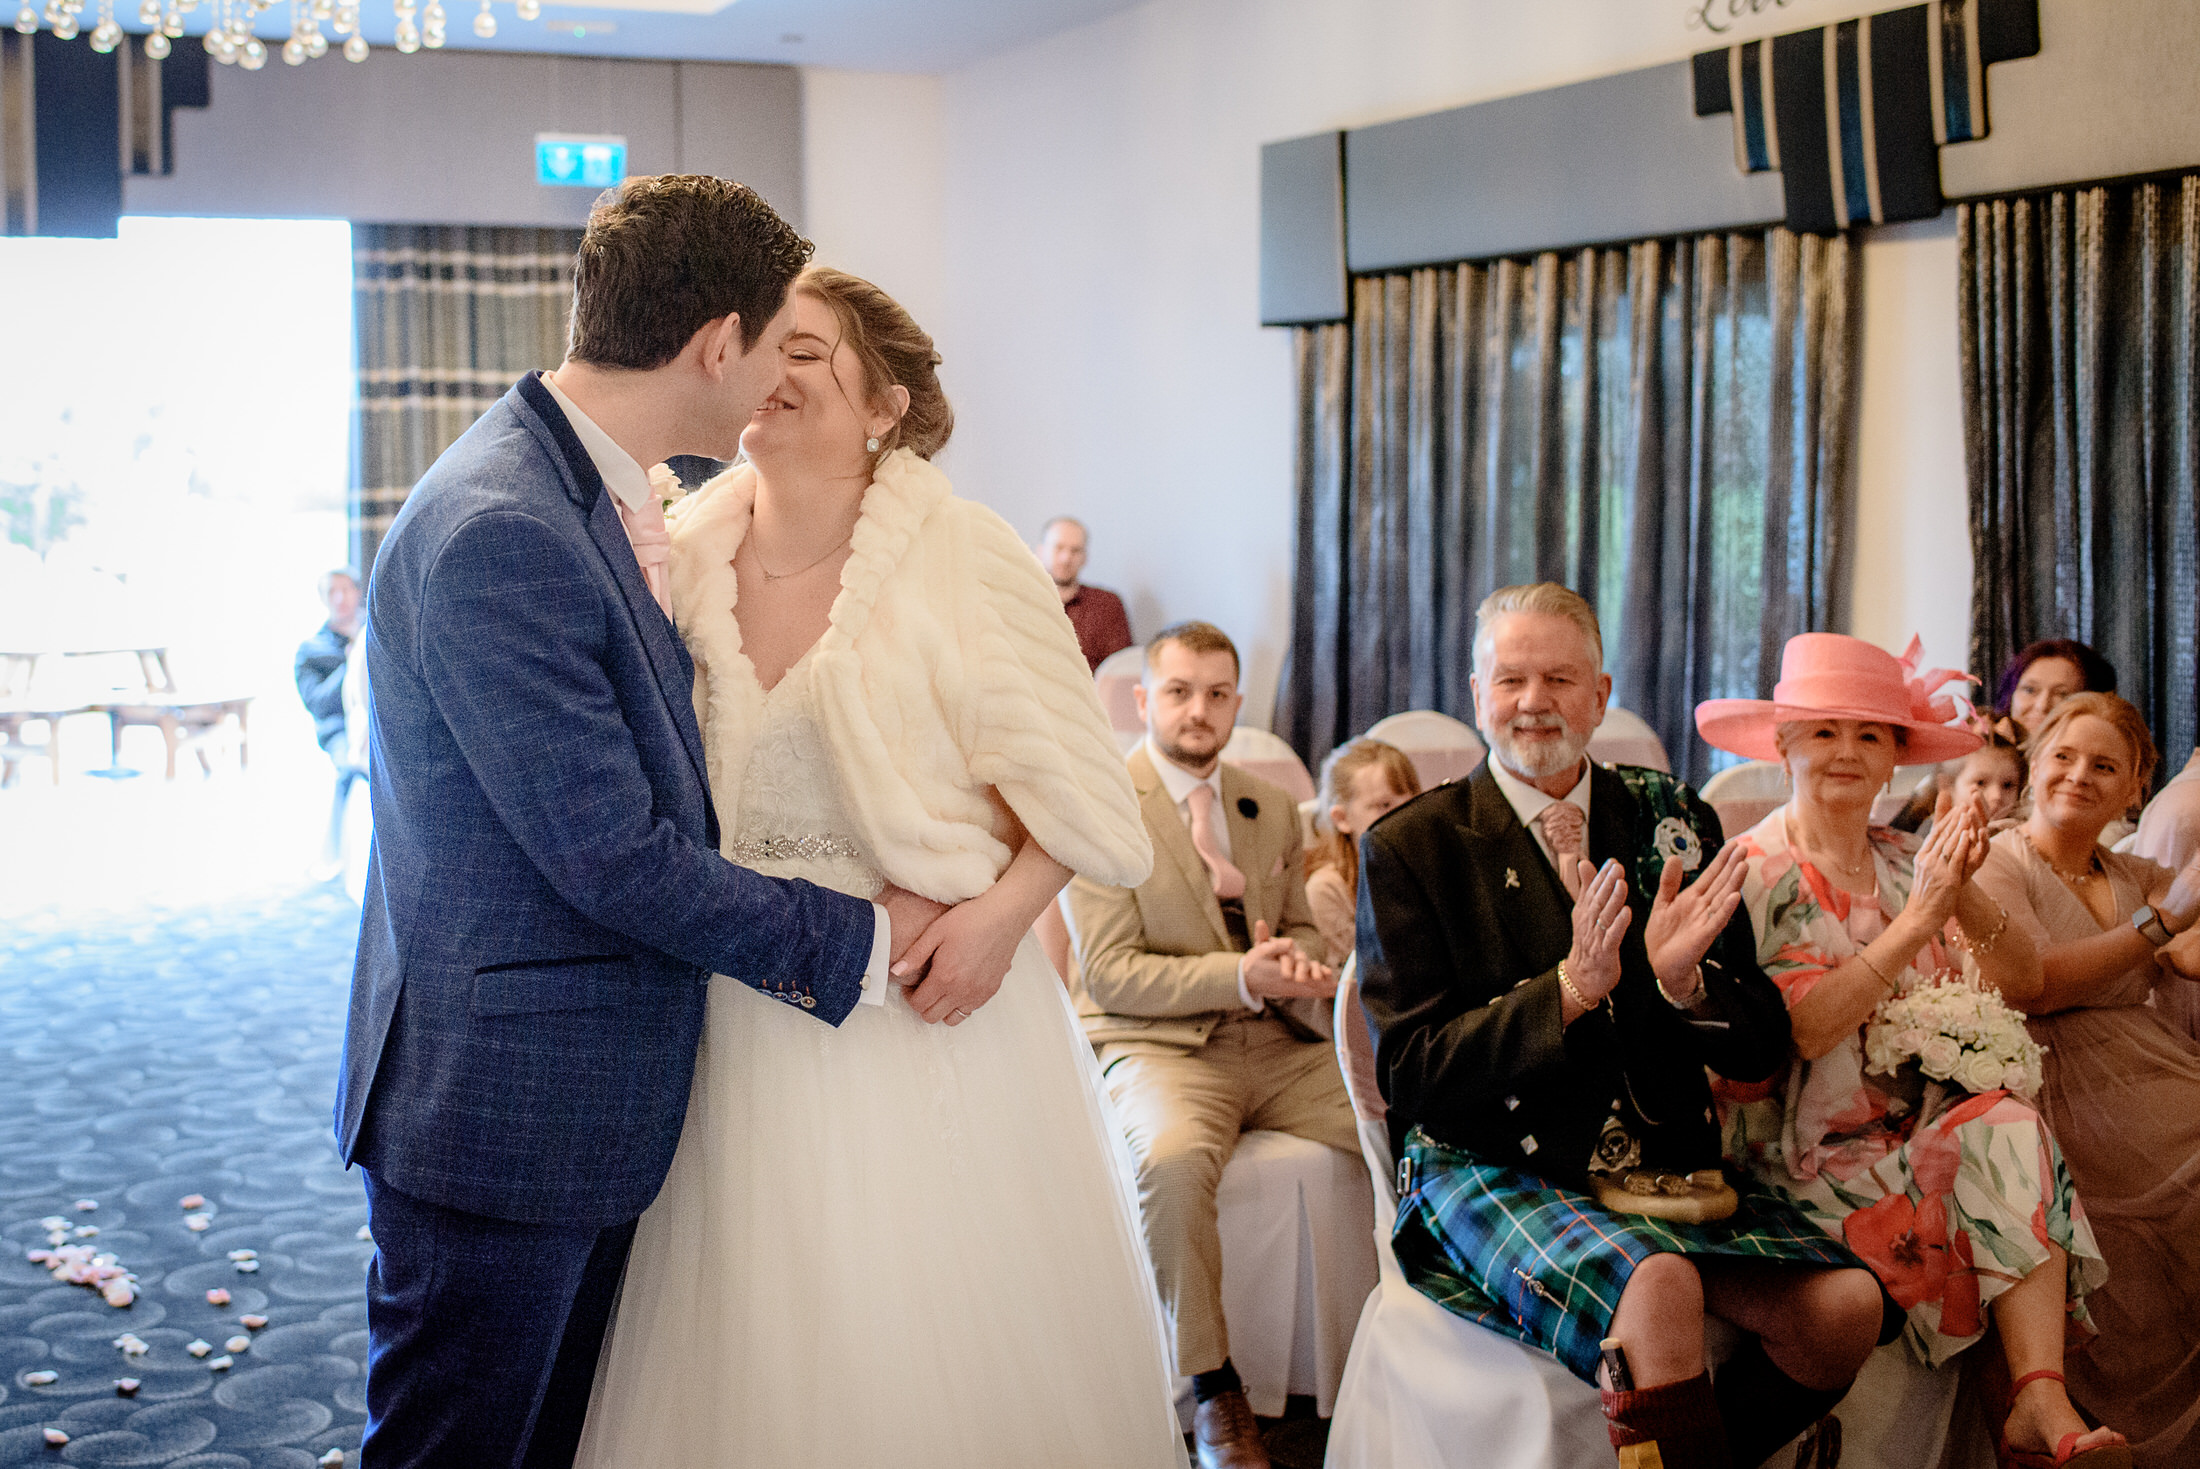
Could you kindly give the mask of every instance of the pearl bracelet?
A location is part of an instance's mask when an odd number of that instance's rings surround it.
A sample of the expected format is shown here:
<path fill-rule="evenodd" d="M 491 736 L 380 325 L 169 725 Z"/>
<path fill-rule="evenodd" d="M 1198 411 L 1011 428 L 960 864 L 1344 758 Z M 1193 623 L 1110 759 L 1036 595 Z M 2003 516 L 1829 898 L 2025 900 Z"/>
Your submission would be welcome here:
<path fill-rule="evenodd" d="M 1982 939 L 1972 939 L 1967 930 L 1963 932 L 1964 945 L 1975 959 L 1982 958 L 1991 951 L 2008 926 L 2009 918 L 2006 908 L 1996 901 L 1998 919 L 1992 930 Z"/>

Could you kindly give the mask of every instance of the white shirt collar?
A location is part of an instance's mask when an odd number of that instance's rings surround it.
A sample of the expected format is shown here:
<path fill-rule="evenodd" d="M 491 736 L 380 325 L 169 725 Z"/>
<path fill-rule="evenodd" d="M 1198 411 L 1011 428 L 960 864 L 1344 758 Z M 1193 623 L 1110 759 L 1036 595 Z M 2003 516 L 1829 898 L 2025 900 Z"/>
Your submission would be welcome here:
<path fill-rule="evenodd" d="M 1492 774 L 1521 823 L 1542 843 L 1541 831 L 1536 825 L 1536 818 L 1556 800 L 1512 772 L 1498 759 L 1493 751 L 1488 762 Z M 1579 779 L 1564 800 L 1578 806 L 1586 819 L 1589 814 L 1592 765 L 1584 755 Z"/>
<path fill-rule="evenodd" d="M 638 510 L 650 500 L 652 492 L 647 472 L 557 386 L 548 372 L 538 378 L 560 407 L 595 466 L 606 487 L 630 510 Z"/>
<path fill-rule="evenodd" d="M 1161 753 L 1149 734 L 1145 741 L 1149 758 L 1174 804 L 1183 806 L 1193 788 L 1203 784 L 1213 789 L 1219 807 L 1222 794 L 1220 782 L 1221 763 L 1218 759 L 1214 770 L 1204 780 L 1181 767 Z"/>

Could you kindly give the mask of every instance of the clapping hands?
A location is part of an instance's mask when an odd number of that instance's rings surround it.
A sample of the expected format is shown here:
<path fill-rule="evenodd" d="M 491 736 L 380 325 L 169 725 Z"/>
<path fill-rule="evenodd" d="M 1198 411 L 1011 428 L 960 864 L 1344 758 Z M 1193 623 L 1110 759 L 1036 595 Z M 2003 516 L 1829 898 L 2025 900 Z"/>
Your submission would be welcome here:
<path fill-rule="evenodd" d="M 1335 971 L 1306 957 L 1290 937 L 1274 936 L 1265 920 L 1256 920 L 1252 937 L 1254 942 L 1241 961 L 1241 974 L 1247 991 L 1259 999 L 1330 999 L 1335 993 L 1336 979 Z"/>
<path fill-rule="evenodd" d="M 1937 930 L 1953 915 L 1959 894 L 1984 863 L 1990 847 L 1983 813 L 1976 801 L 1957 802 L 1945 792 L 1937 803 L 1933 830 L 1915 860 L 1915 879 L 1908 907 Z"/>
<path fill-rule="evenodd" d="M 1593 1006 L 1616 986 L 1620 977 L 1620 944 L 1633 916 L 1628 904 L 1628 885 L 1624 869 L 1617 860 L 1607 860 L 1600 869 L 1579 857 L 1562 856 L 1557 864 L 1562 882 L 1574 899 L 1572 914 L 1573 943 L 1565 962 L 1565 975 L 1579 999 Z"/>
<path fill-rule="evenodd" d="M 1645 947 L 1660 985 L 1669 996 L 1680 998 L 1695 988 L 1691 976 L 1739 908 L 1746 867 L 1739 845 L 1731 843 L 1723 846 L 1696 882 L 1683 889 L 1684 870 L 1680 858 L 1669 856 L 1662 871 L 1659 888 L 1644 930 Z"/>

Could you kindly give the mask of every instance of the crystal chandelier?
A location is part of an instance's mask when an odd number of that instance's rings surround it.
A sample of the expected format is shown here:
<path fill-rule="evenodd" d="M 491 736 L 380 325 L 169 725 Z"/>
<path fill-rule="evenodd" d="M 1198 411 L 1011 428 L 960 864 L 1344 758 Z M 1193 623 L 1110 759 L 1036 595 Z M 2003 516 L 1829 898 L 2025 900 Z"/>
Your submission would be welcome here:
<path fill-rule="evenodd" d="M 136 20 L 147 29 L 142 45 L 145 57 L 157 61 L 170 54 L 174 40 L 184 35 L 184 17 L 207 3 L 212 20 L 202 39 L 208 54 L 217 62 L 255 72 L 266 64 L 270 51 L 254 32 L 257 20 L 279 2 L 290 5 L 290 35 L 279 48 L 283 60 L 293 67 L 324 56 L 331 50 L 330 33 L 341 40 L 340 54 L 353 63 L 365 62 L 371 50 L 359 27 L 359 0 L 140 0 Z M 448 19 L 443 0 L 393 0 L 396 21 L 394 43 L 401 53 L 440 48 L 446 43 Z M 58 40 L 71 40 L 81 33 L 86 0 L 45 0 L 43 13 L 29 0 L 23 0 L 14 24 L 19 34 L 32 35 L 44 24 Z M 102 54 L 112 52 L 128 38 L 114 17 L 114 0 L 97 0 L 96 20 L 88 34 L 89 45 Z M 475 35 L 485 40 L 496 36 L 498 25 L 490 0 L 482 0 L 471 25 Z M 542 0 L 515 0 L 514 11 L 523 22 L 540 17 Z"/>

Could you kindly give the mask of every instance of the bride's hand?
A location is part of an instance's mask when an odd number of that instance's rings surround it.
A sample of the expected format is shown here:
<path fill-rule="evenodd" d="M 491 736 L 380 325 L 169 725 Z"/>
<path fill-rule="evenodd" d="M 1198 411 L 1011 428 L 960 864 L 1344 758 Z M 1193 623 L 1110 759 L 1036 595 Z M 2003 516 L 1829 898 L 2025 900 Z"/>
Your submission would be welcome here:
<path fill-rule="evenodd" d="M 1017 925 L 983 896 L 955 905 L 931 923 L 891 970 L 898 982 L 908 984 L 922 976 L 907 992 L 908 1002 L 927 1023 L 959 1024 L 997 993 L 1029 924 Z"/>

